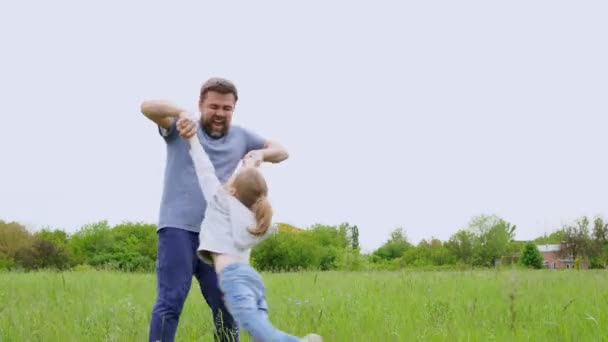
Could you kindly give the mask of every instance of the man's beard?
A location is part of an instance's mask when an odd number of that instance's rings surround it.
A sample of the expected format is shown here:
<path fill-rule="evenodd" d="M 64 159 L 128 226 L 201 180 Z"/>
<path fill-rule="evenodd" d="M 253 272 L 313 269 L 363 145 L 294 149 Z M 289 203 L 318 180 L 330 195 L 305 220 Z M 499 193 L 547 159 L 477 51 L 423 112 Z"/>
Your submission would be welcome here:
<path fill-rule="evenodd" d="M 227 133 L 228 129 L 228 124 L 227 120 L 220 120 L 223 122 L 219 123 L 215 123 L 213 122 L 213 118 L 210 118 L 212 119 L 202 121 L 202 127 L 207 134 L 208 135 L 213 138 L 220 138 L 222 137 Z"/>

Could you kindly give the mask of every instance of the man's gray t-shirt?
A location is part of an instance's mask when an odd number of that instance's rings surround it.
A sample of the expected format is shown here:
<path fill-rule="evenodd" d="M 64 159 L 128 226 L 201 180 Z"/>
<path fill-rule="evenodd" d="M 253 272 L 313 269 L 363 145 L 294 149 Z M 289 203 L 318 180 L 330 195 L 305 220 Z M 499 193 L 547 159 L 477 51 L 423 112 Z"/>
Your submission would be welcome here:
<path fill-rule="evenodd" d="M 206 207 L 206 202 L 200 189 L 191 156 L 189 154 L 189 142 L 180 137 L 174 123 L 168 130 L 160 128 L 160 132 L 167 145 L 163 192 L 161 200 L 158 229 L 166 227 L 179 228 L 194 232 L 199 232 Z M 250 151 L 263 148 L 265 141 L 259 136 L 239 126 L 232 125 L 224 137 L 216 139 L 208 136 L 199 124 L 198 138 L 215 168 L 218 179 L 223 183 L 233 174 L 242 158 Z"/>

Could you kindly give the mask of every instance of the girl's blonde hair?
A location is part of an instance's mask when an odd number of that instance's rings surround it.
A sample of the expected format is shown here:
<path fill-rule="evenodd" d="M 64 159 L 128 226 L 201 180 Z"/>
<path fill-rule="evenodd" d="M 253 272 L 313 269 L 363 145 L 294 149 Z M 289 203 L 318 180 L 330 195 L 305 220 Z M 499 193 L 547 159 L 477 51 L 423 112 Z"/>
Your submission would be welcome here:
<path fill-rule="evenodd" d="M 238 173 L 234 179 L 232 185 L 235 190 L 235 197 L 244 205 L 248 208 L 253 211 L 256 221 L 256 227 L 248 231 L 256 236 L 263 235 L 268 229 L 271 223 L 273 212 L 270 203 L 267 198 L 268 192 L 267 184 L 261 173 L 256 168 L 248 168 Z"/>

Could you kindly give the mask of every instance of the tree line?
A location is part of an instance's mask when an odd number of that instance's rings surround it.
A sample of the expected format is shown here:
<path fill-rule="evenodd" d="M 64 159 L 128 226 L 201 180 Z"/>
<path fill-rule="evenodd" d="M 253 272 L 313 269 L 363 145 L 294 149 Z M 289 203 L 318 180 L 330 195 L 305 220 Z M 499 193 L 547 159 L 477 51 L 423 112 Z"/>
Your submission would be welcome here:
<path fill-rule="evenodd" d="M 584 259 L 591 268 L 605 268 L 608 263 L 608 222 L 599 216 L 591 219 L 585 216 L 531 241 L 515 241 L 516 226 L 495 215 L 480 215 L 471 219 L 467 227 L 457 231 L 446 242 L 432 237 L 415 244 L 410 243 L 404 228 L 395 228 L 382 246 L 370 253 L 362 253 L 359 244 L 359 231 L 357 226 L 346 223 L 331 225 L 316 224 L 306 229 L 301 229 L 285 224 L 278 224 L 278 231 L 252 250 L 252 264 L 262 271 L 324 270 L 360 270 L 414 268 L 442 268 L 451 269 L 505 265 L 543 268 L 543 259 L 536 246 L 542 244 L 562 244 L 564 248 L 562 252 L 580 261 Z M 111 227 L 106 220 L 85 225 L 71 235 L 60 229 L 44 228 L 33 233 L 17 222 L 7 222 L 0 220 L 0 270 L 33 270 L 42 269 L 77 270 L 94 268 L 138 272 L 153 272 L 155 267 L 157 244 L 156 225 L 142 222 L 124 222 Z"/>

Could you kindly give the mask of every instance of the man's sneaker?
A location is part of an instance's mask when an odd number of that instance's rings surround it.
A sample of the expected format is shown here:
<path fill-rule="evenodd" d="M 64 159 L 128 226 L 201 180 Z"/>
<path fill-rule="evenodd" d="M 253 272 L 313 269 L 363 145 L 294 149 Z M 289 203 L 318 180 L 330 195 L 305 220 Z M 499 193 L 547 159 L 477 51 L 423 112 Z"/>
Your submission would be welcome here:
<path fill-rule="evenodd" d="M 309 334 L 302 338 L 302 342 L 322 342 L 323 340 L 321 336 L 316 334 Z"/>

